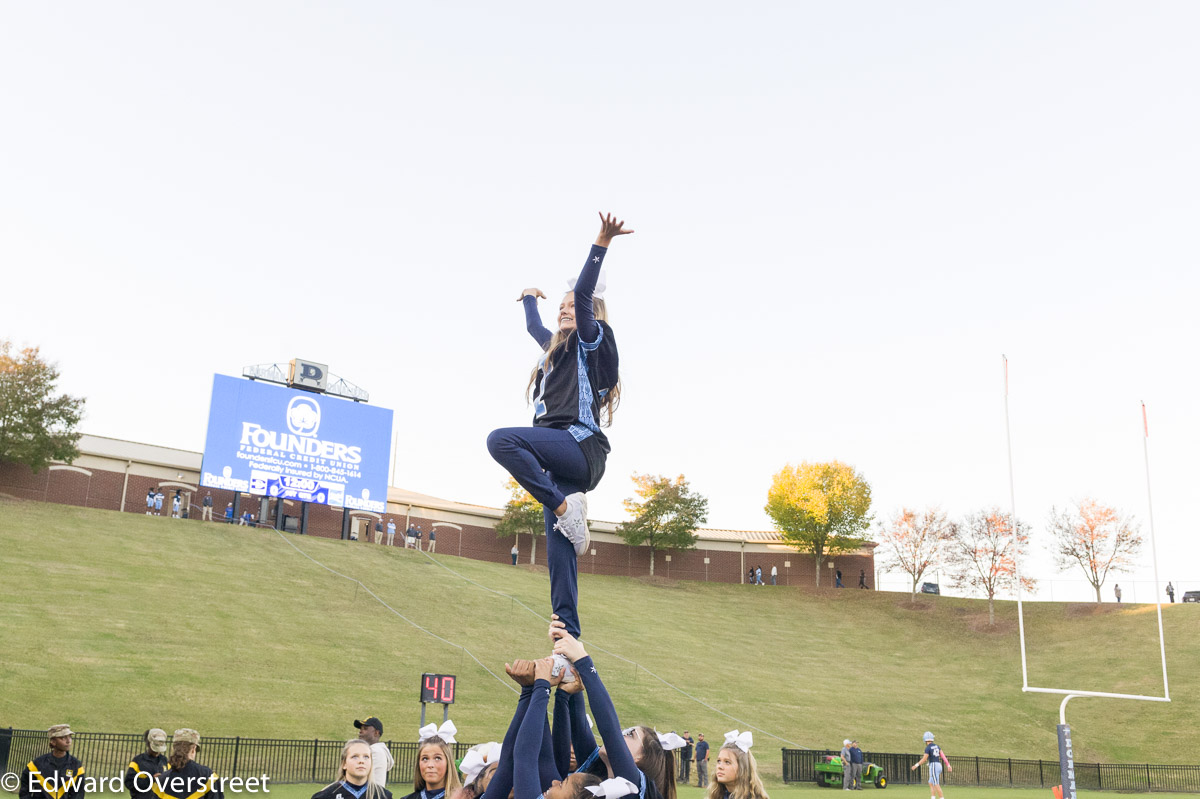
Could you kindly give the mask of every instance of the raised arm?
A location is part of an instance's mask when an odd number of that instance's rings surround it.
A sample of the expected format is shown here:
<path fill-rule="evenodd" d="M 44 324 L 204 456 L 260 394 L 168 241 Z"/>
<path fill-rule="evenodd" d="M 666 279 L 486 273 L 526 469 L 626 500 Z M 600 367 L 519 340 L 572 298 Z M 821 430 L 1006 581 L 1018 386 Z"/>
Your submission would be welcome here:
<path fill-rule="evenodd" d="M 500 760 L 496 772 L 489 783 L 483 799 L 507 799 L 513 787 L 514 765 L 513 754 L 516 738 L 529 705 L 533 692 L 533 663 L 519 660 L 510 666 L 506 663 L 506 671 L 522 688 L 512 720 L 503 740 Z"/>
<path fill-rule="evenodd" d="M 574 295 L 576 325 L 581 341 L 589 344 L 598 340 L 599 328 L 594 318 L 593 296 L 604 258 L 613 239 L 617 236 L 634 233 L 633 229 L 625 230 L 623 221 L 618 221 L 610 214 L 600 214 L 601 222 L 601 230 L 573 287 Z"/>
<path fill-rule="evenodd" d="M 537 298 L 545 299 L 546 295 L 538 288 L 526 288 L 517 300 L 522 302 L 526 318 L 526 326 L 529 333 L 544 350 L 552 337 L 552 333 L 543 325 L 537 307 Z"/>
<path fill-rule="evenodd" d="M 591 659 L 584 650 L 580 642 L 560 627 L 552 627 L 552 636 L 556 638 L 554 651 L 567 657 L 574 665 L 576 673 L 582 680 L 602 740 L 605 746 L 609 765 L 614 775 L 626 778 L 635 784 L 640 784 L 641 774 L 625 742 L 618 717 L 611 699 Z M 552 624 L 558 625 L 563 623 L 555 620 Z"/>
<path fill-rule="evenodd" d="M 542 792 L 538 760 L 542 746 L 543 733 L 550 693 L 547 667 L 545 675 L 540 674 L 534 684 L 528 707 L 516 737 L 513 755 L 513 787 L 514 799 L 537 799 Z"/>

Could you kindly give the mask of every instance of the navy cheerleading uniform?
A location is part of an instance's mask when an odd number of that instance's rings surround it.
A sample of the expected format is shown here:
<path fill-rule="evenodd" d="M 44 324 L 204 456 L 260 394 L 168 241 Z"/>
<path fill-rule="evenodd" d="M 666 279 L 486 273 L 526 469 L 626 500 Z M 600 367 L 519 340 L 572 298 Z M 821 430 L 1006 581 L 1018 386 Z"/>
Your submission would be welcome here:
<path fill-rule="evenodd" d="M 527 330 L 544 352 L 533 383 L 534 426 L 496 429 L 488 437 L 488 451 L 544 508 L 552 608 L 573 636 L 579 637 L 577 561 L 573 544 L 555 526 L 557 518 L 553 510 L 563 504 L 568 494 L 592 491 L 603 476 L 610 445 L 600 426 L 602 400 L 617 386 L 619 357 L 614 334 L 608 323 L 594 319 L 593 293 L 608 248 L 593 244 L 574 289 L 576 327 L 552 356 L 547 351 L 554 335 L 541 323 L 535 296 L 523 296 Z"/>

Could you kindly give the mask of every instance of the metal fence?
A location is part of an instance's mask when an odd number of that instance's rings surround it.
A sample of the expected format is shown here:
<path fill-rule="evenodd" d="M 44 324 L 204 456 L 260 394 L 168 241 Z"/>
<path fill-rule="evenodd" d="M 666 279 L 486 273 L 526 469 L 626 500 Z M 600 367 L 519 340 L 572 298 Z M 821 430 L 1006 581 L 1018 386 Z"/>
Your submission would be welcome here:
<path fill-rule="evenodd" d="M 1141 792 L 1200 792 L 1200 765 L 1106 764 L 1075 762 L 1076 787 L 1082 790 L 1107 790 Z M 1013 759 L 963 756 L 947 756 L 954 772 L 944 772 L 942 782 L 949 785 L 971 785 L 993 787 L 1048 788 L 1061 784 L 1059 761 Z M 927 766 L 914 772 L 910 767 L 920 759 L 918 754 L 864 752 L 864 760 L 880 766 L 889 783 L 911 784 L 924 783 L 927 778 Z M 815 766 L 829 756 L 839 754 L 840 750 L 799 750 L 784 748 L 782 752 L 784 782 L 813 782 L 817 780 Z"/>
<path fill-rule="evenodd" d="M 341 750 L 346 741 L 277 739 L 204 736 L 196 760 L 213 769 L 218 776 L 232 779 L 267 776 L 272 783 L 328 783 L 333 781 L 339 771 Z M 147 749 L 141 734 L 79 732 L 74 734 L 72 753 L 83 762 L 89 774 L 98 777 L 121 776 L 134 755 Z M 45 730 L 0 729 L 0 773 L 19 773 L 30 761 L 49 750 Z M 389 782 L 398 785 L 409 783 L 414 775 L 418 743 L 385 741 L 396 762 L 389 774 Z M 465 755 L 471 744 L 457 743 L 454 747 L 456 759 Z"/>

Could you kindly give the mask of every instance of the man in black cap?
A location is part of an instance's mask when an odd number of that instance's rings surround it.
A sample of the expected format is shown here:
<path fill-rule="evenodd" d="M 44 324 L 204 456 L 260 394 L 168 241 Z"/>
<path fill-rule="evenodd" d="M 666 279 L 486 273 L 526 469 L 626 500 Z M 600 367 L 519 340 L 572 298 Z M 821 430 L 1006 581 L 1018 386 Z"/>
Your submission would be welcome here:
<path fill-rule="evenodd" d="M 51 751 L 40 756 L 28 763 L 21 775 L 19 786 L 19 799 L 83 799 L 85 793 L 83 779 L 85 770 L 80 760 L 70 754 L 74 734 L 68 724 L 52 725 L 47 732 Z"/>
<path fill-rule="evenodd" d="M 376 717 L 372 716 L 364 720 L 356 720 L 352 723 L 359 731 L 358 737 L 370 745 L 372 757 L 372 769 L 370 781 L 381 787 L 385 787 L 387 774 L 394 765 L 394 760 L 386 745 L 380 740 L 383 732 L 382 722 Z"/>
<path fill-rule="evenodd" d="M 127 768 L 122 783 L 132 799 L 154 799 L 153 787 L 153 776 L 167 770 L 168 760 L 165 754 L 168 748 L 166 732 L 158 728 L 152 728 L 143 733 L 146 744 L 146 750 L 134 756 Z"/>

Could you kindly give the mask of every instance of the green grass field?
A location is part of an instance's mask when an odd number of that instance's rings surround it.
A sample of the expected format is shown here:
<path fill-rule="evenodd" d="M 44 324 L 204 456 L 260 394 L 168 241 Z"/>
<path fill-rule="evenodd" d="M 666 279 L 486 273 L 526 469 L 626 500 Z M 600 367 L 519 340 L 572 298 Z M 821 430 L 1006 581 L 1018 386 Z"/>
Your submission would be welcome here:
<path fill-rule="evenodd" d="M 459 694 L 451 713 L 465 742 L 502 737 L 515 695 L 459 649 L 421 632 L 371 600 L 363 590 L 315 565 L 270 531 L 0 499 L 0 683 L 0 727 L 41 728 L 64 720 L 80 731 L 124 731 L 189 726 L 211 735 L 339 739 L 354 733 L 350 720 L 376 714 L 397 741 L 413 737 L 419 721 L 418 685 L 421 672 L 457 673 Z M 639 667 L 592 649 L 624 722 L 704 733 L 719 742 L 724 731 L 754 725 L 757 754 L 771 784 L 778 786 L 780 746 L 836 747 L 849 734 L 874 751 L 921 751 L 920 733 L 931 728 L 950 754 L 1055 759 L 1059 697 L 1021 693 L 1014 603 L 999 603 L 992 628 L 983 601 L 886 593 L 637 580 L 584 575 L 579 583 L 585 640 L 637 662 Z M 546 624 L 515 601 L 548 615 L 548 582 L 544 570 L 338 542 L 290 535 L 287 540 L 331 568 L 358 578 L 405 617 L 468 650 L 499 674 L 505 660 L 547 653 Z M 1032 684 L 1131 693 L 1162 693 L 1154 607 L 1036 603 L 1025 607 Z M 1198 738 L 1200 607 L 1164 607 L 1172 703 L 1074 699 L 1068 710 L 1080 762 L 1194 762 Z M 647 670 L 679 687 L 666 687 Z"/>

